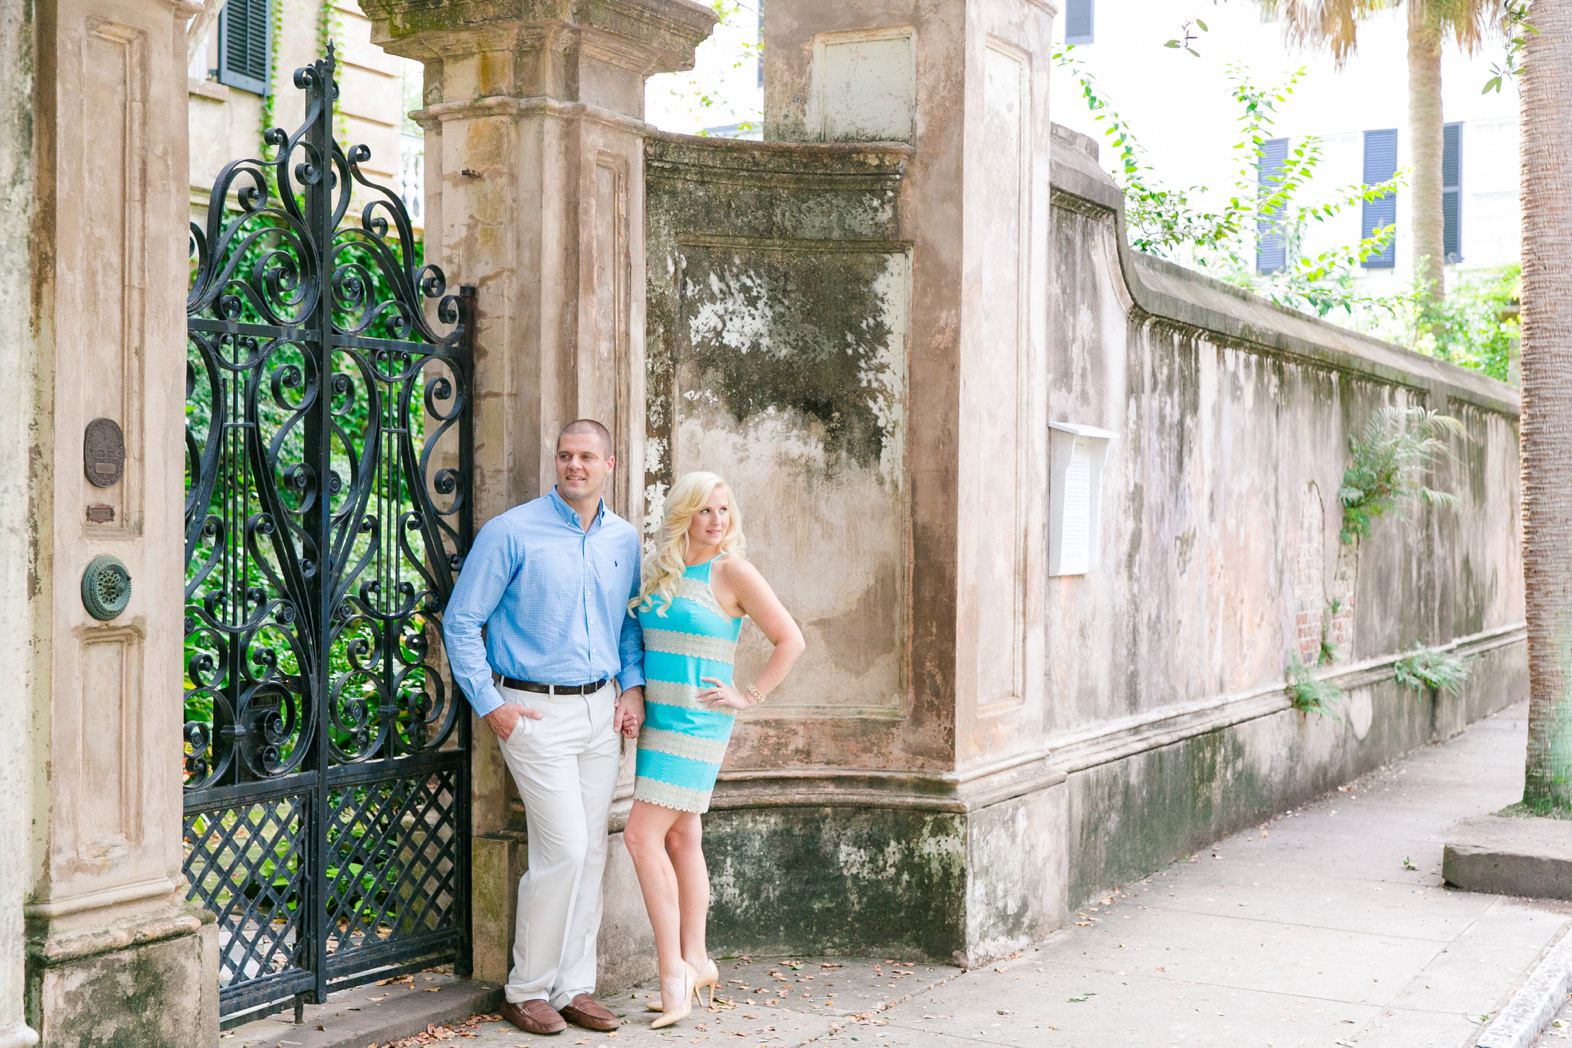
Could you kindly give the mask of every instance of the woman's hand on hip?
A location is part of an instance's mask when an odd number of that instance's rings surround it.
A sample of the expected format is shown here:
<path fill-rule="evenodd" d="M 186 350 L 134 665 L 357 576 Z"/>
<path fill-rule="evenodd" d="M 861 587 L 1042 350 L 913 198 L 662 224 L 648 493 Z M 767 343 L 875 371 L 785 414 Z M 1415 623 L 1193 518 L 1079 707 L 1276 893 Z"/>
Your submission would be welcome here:
<path fill-rule="evenodd" d="M 701 681 L 712 686 L 697 692 L 697 698 L 700 703 L 710 708 L 727 707 L 740 711 L 749 709 L 755 704 L 753 700 L 733 686 L 713 677 L 702 677 Z"/>

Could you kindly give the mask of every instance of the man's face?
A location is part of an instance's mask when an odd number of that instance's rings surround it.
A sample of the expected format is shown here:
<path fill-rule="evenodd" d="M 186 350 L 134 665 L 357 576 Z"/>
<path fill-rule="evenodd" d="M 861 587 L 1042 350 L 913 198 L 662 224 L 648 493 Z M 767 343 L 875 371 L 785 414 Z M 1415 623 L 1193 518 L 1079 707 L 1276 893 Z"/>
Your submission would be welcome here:
<path fill-rule="evenodd" d="M 610 456 L 598 435 L 593 433 L 567 433 L 560 438 L 556 455 L 557 487 L 560 495 L 569 500 L 582 501 L 598 499 L 614 466 L 614 457 Z"/>

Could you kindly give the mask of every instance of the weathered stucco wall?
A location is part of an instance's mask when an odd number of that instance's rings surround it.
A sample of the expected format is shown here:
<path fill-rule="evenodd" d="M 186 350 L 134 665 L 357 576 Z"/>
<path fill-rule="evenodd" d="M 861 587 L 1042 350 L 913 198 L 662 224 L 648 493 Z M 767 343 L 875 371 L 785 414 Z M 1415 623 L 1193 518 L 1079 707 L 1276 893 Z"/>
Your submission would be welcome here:
<path fill-rule="evenodd" d="M 1273 306 L 1177 267 L 1135 255 L 1123 245 L 1118 193 L 1097 165 L 1092 141 L 1056 129 L 1054 250 L 1056 277 L 1049 398 L 1052 420 L 1097 426 L 1117 433 L 1104 468 L 1100 566 L 1091 575 L 1050 578 L 1047 593 L 1048 733 L 1052 761 L 1070 775 L 1072 904 L 1128 880 L 1221 834 L 1367 769 L 1525 694 L 1518 514 L 1517 397 L 1504 385 Z M 1410 507 L 1379 520 L 1357 548 L 1341 543 L 1338 492 L 1352 437 L 1386 404 L 1421 404 L 1459 417 L 1470 435 L 1429 482 L 1460 497 L 1458 509 Z M 1473 679 L 1460 695 L 1438 699 L 1396 686 L 1390 663 L 1418 641 L 1478 656 Z M 1291 653 L 1313 663 L 1324 628 L 1337 653 L 1328 673 L 1347 690 L 1344 723 L 1288 710 L 1281 680 Z"/>
<path fill-rule="evenodd" d="M 908 495 L 906 438 L 910 255 L 897 229 L 897 194 L 908 151 L 897 148 L 818 148 L 660 137 L 646 147 L 648 227 L 646 520 L 654 527 L 667 486 L 676 475 L 701 467 L 728 477 L 735 489 L 754 559 L 802 624 L 810 650 L 770 703 L 741 717 L 731 753 L 736 768 L 769 769 L 807 764 L 884 767 L 942 763 L 942 743 L 914 714 L 906 682 Z M 739 673 L 758 673 L 769 647 L 752 623 L 745 627 Z"/>
<path fill-rule="evenodd" d="M 1502 384 L 1287 311 L 1124 247 L 1119 193 L 1097 167 L 1093 144 L 1055 128 L 1045 417 L 1115 432 L 1103 474 L 1098 566 L 1086 576 L 1041 576 L 1043 675 L 1009 737 L 975 754 L 955 741 L 966 700 L 952 685 L 914 682 L 907 667 L 935 665 L 916 623 L 944 618 L 916 597 L 931 566 L 913 548 L 913 477 L 932 467 L 912 446 L 912 392 L 956 364 L 912 349 L 927 341 L 907 281 L 923 264 L 911 150 L 901 145 L 720 142 L 664 136 L 648 143 L 648 509 L 675 473 L 702 467 L 731 477 L 748 522 L 752 556 L 805 626 L 810 651 L 779 699 L 741 719 L 709 823 L 717 942 L 752 950 L 900 948 L 976 961 L 1041 932 L 1069 905 L 1131 880 L 1221 835 L 1435 739 L 1525 693 L 1517 516 L 1516 394 Z M 1341 542 L 1338 492 L 1352 437 L 1383 404 L 1424 404 L 1458 416 L 1470 434 L 1430 483 L 1457 493 L 1461 506 L 1385 517 L 1356 549 Z M 1417 641 L 1475 656 L 1475 677 L 1457 697 L 1414 694 L 1393 682 L 1391 662 Z M 1338 645 L 1329 673 L 1348 693 L 1341 721 L 1291 710 L 1283 674 L 1293 652 L 1313 663 L 1323 638 Z M 997 772 L 1020 750 L 1044 752 L 1058 787 Z M 1004 659 L 1024 641 L 984 630 L 970 641 Z M 950 508 L 960 518 L 980 511 L 959 485 Z M 960 461 L 962 475 L 996 472 L 995 460 Z M 1041 487 L 1016 494 L 1021 505 L 1050 495 Z"/>

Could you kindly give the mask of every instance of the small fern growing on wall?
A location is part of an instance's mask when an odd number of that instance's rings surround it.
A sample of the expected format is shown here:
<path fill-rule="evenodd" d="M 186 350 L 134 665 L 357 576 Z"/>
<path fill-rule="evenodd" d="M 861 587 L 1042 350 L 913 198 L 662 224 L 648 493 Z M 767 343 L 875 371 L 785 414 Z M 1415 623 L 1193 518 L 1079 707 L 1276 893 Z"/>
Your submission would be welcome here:
<path fill-rule="evenodd" d="M 1423 486 L 1418 477 L 1433 461 L 1454 456 L 1448 437 L 1468 438 L 1458 419 L 1417 406 L 1402 408 L 1391 406 L 1381 408 L 1369 419 L 1361 436 L 1350 440 L 1351 459 L 1338 494 L 1343 510 L 1342 542 L 1351 544 L 1370 534 L 1372 521 L 1413 498 L 1432 505 L 1457 506 L 1456 495 Z"/>
<path fill-rule="evenodd" d="M 1336 717 L 1335 706 L 1343 696 L 1342 690 L 1334 683 L 1314 677 L 1310 668 L 1304 664 L 1296 653 L 1291 656 L 1286 672 L 1288 694 L 1293 708 L 1322 716 Z"/>
<path fill-rule="evenodd" d="M 1433 689 L 1439 692 L 1455 693 L 1469 677 L 1471 668 L 1465 658 L 1416 644 L 1409 653 L 1394 663 L 1394 677 L 1399 683 L 1419 691 Z"/>

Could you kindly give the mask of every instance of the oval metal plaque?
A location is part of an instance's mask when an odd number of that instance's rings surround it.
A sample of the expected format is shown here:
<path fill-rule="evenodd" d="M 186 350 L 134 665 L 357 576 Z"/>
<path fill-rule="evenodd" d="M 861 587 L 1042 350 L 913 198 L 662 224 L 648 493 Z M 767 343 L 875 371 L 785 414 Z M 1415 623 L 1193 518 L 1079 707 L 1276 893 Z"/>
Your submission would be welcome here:
<path fill-rule="evenodd" d="M 100 555 L 90 562 L 84 572 L 81 585 L 83 602 L 87 612 L 96 619 L 105 621 L 115 618 L 126 609 L 131 595 L 131 578 L 125 564 L 112 555 Z"/>
<path fill-rule="evenodd" d="M 121 428 L 113 419 L 97 418 L 87 425 L 84 442 L 84 467 L 87 478 L 93 485 L 103 488 L 111 486 L 120 480 L 123 473 L 125 454 L 125 444 Z"/>

